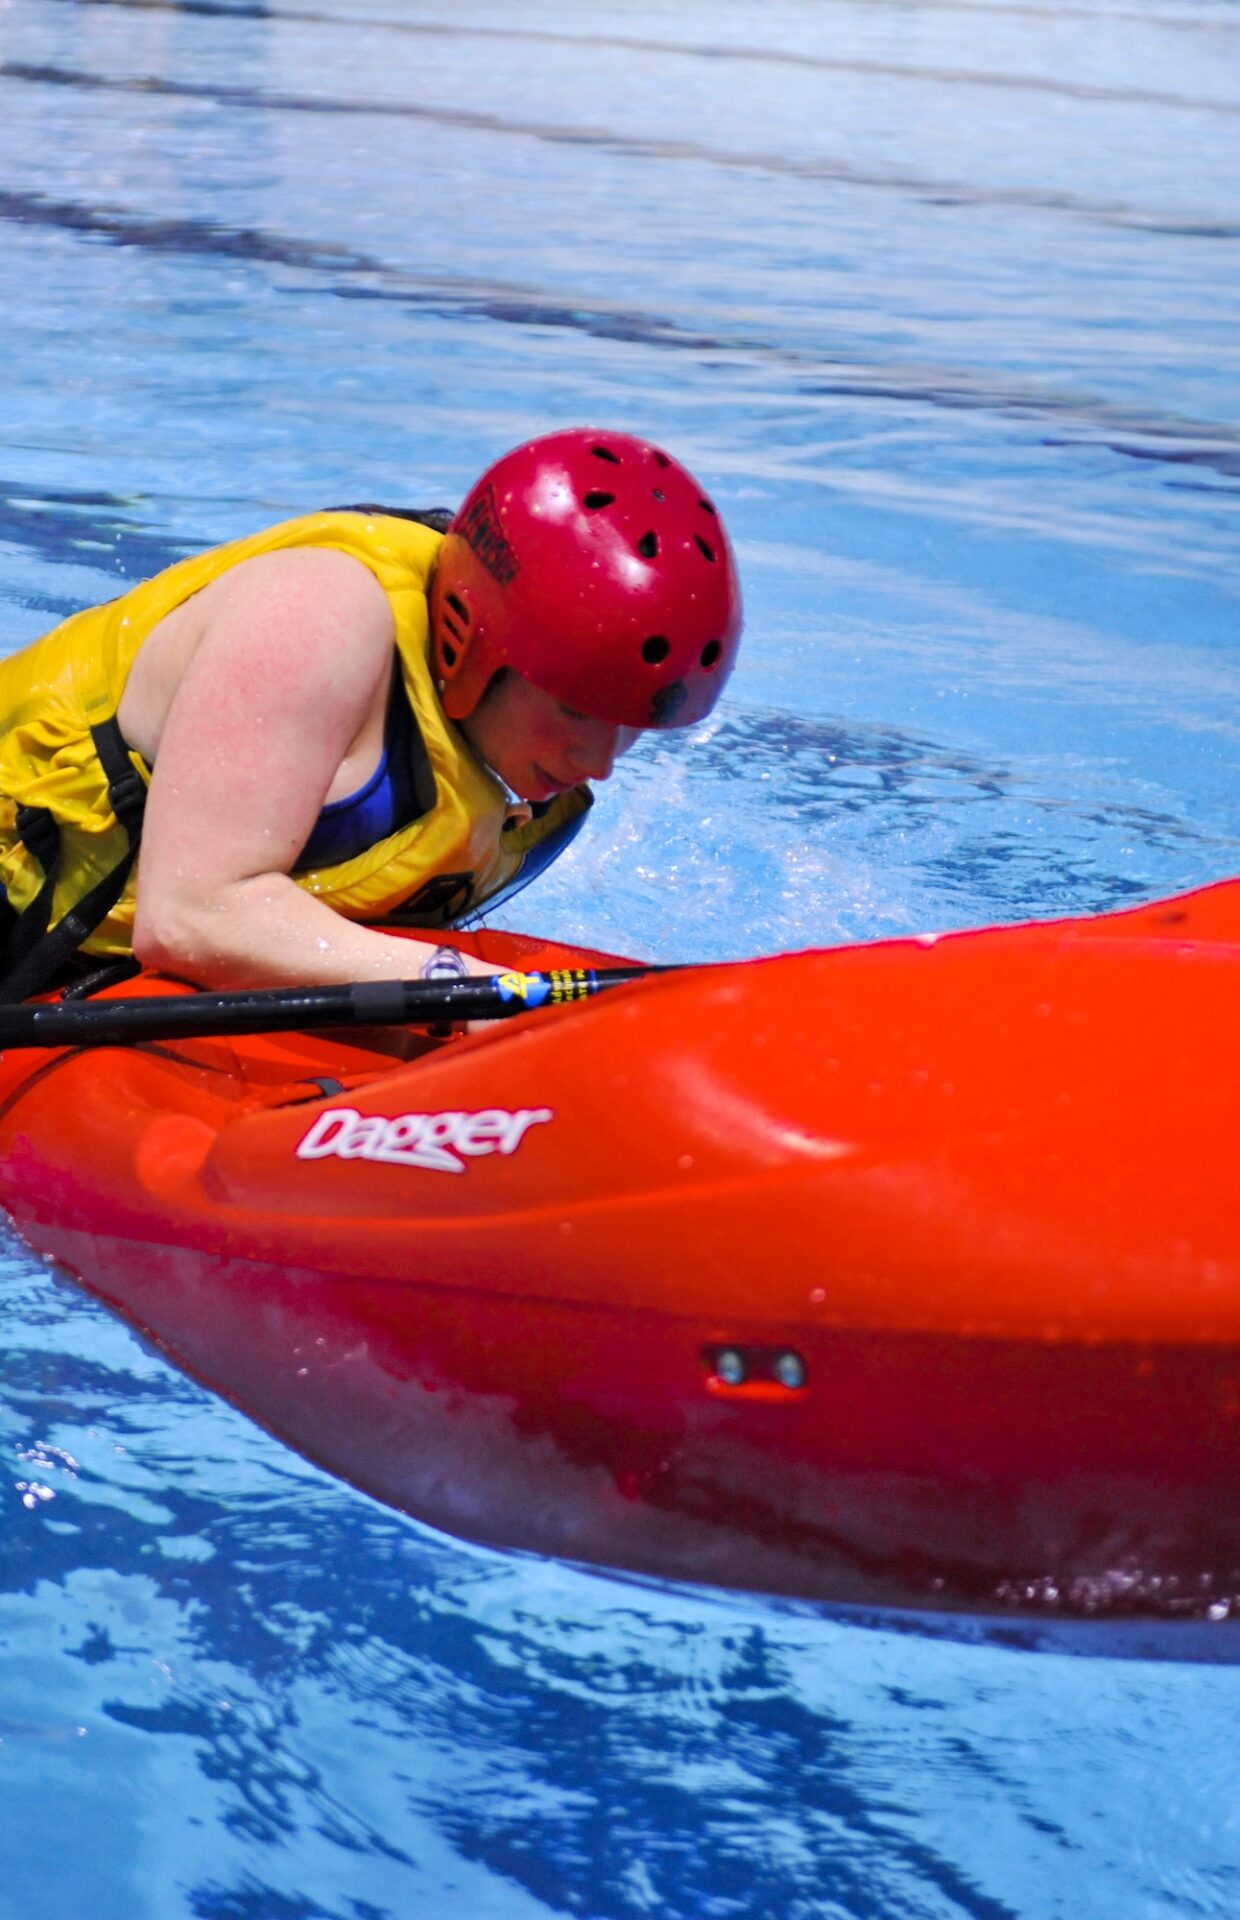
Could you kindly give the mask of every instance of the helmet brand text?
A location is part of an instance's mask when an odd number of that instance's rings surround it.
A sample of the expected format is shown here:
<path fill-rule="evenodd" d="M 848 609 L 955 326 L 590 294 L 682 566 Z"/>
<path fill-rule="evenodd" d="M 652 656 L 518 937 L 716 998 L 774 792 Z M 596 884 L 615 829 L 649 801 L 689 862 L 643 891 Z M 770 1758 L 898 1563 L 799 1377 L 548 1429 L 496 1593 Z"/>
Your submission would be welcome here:
<path fill-rule="evenodd" d="M 519 566 L 502 526 L 493 490 L 489 484 L 479 490 L 468 506 L 457 529 L 477 555 L 483 567 L 502 585 L 508 585 L 517 575 Z"/>

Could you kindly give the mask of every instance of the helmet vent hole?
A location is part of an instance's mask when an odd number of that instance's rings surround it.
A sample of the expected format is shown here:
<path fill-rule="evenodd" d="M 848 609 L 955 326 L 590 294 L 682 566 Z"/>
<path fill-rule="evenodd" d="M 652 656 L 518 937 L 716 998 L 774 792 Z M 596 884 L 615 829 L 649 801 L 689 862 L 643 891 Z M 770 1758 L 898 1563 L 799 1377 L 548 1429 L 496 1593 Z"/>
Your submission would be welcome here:
<path fill-rule="evenodd" d="M 449 592 L 445 597 L 447 604 L 464 627 L 468 628 L 470 621 L 469 610 L 463 601 L 454 593 Z"/>
<path fill-rule="evenodd" d="M 592 448 L 593 456 L 614 464 L 621 464 L 620 456 L 605 446 L 597 445 Z"/>
<path fill-rule="evenodd" d="M 642 657 L 649 665 L 658 665 L 666 659 L 670 652 L 670 644 L 666 638 L 658 634 L 645 639 L 641 649 Z"/>
<path fill-rule="evenodd" d="M 654 456 L 656 464 L 663 468 L 669 467 L 671 463 L 669 457 L 665 454 L 655 449 Z"/>
<path fill-rule="evenodd" d="M 455 666 L 457 659 L 457 648 L 450 642 L 444 640 L 441 644 L 442 657 L 444 665 L 450 669 Z"/>
<path fill-rule="evenodd" d="M 583 503 L 588 511 L 597 511 L 613 503 L 616 495 L 607 491 L 593 490 L 585 494 Z"/>
<path fill-rule="evenodd" d="M 666 498 L 664 491 L 656 488 L 652 490 L 652 497 L 659 502 L 664 502 Z"/>
<path fill-rule="evenodd" d="M 714 667 L 720 658 L 722 651 L 721 643 L 716 640 L 712 640 L 704 647 L 700 656 L 700 665 L 708 671 Z"/>
<path fill-rule="evenodd" d="M 646 558 L 652 559 L 657 556 L 659 549 L 657 534 L 652 530 L 646 532 L 637 543 L 637 551 Z"/>
<path fill-rule="evenodd" d="M 715 552 L 711 545 L 699 535 L 695 536 L 697 545 L 704 556 L 709 562 L 714 562 L 716 557 Z"/>
<path fill-rule="evenodd" d="M 707 512 L 717 518 L 717 511 L 711 501 L 705 497 L 701 497 L 699 501 L 700 506 Z"/>

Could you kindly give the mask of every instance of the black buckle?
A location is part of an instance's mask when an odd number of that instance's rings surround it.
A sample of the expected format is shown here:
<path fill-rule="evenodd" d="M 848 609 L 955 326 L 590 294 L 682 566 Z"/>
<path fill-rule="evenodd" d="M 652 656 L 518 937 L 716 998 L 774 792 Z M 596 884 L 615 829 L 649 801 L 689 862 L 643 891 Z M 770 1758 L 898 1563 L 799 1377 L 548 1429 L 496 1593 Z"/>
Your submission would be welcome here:
<path fill-rule="evenodd" d="M 17 831 L 26 848 L 37 858 L 45 873 L 59 864 L 60 848 L 60 832 L 54 817 L 49 809 L 27 806 L 17 808 L 15 823 Z"/>
<path fill-rule="evenodd" d="M 111 804 L 118 821 L 128 829 L 134 819 L 140 820 L 145 807 L 146 787 L 140 775 L 131 766 L 128 771 L 109 783 L 108 791 Z"/>

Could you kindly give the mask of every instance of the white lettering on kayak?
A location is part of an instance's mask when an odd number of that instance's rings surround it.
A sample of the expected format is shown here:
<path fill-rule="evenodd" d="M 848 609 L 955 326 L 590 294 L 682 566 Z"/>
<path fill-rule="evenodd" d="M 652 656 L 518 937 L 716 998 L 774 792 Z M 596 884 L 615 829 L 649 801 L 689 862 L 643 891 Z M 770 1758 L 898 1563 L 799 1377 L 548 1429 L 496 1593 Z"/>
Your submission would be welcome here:
<path fill-rule="evenodd" d="M 475 1112 L 407 1113 L 392 1117 L 364 1114 L 346 1106 L 322 1112 L 296 1147 L 297 1158 L 316 1159 L 334 1155 L 453 1173 L 466 1172 L 466 1159 L 497 1153 L 512 1155 L 530 1128 L 553 1119 L 553 1109 L 487 1109 Z"/>

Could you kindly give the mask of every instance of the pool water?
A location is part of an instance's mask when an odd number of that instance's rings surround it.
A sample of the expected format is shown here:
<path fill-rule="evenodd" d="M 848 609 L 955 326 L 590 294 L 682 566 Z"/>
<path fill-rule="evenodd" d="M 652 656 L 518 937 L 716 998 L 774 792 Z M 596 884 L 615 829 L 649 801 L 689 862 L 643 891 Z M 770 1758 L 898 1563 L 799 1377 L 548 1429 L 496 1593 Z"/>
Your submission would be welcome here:
<path fill-rule="evenodd" d="M 1240 11 L 1233 0 L 808 0 L 406 5 L 393 0 L 3 0 L 0 4 L 0 648 L 199 546 L 338 500 L 451 505 L 490 457 L 531 432 L 587 420 L 661 438 L 707 482 L 732 528 L 747 588 L 747 646 L 722 708 L 688 735 L 647 739 L 623 764 L 568 857 L 497 919 L 656 958 L 721 957 L 1124 904 L 1240 871 L 1240 187 Z M 1237 1668 L 1027 1650 L 876 1630 L 746 1597 L 640 1584 L 450 1541 L 328 1479 L 194 1384 L 9 1236 L 0 1261 L 0 1920 L 396 1920 L 444 1914 L 601 1920 L 1233 1920 L 1240 1907 Z"/>

